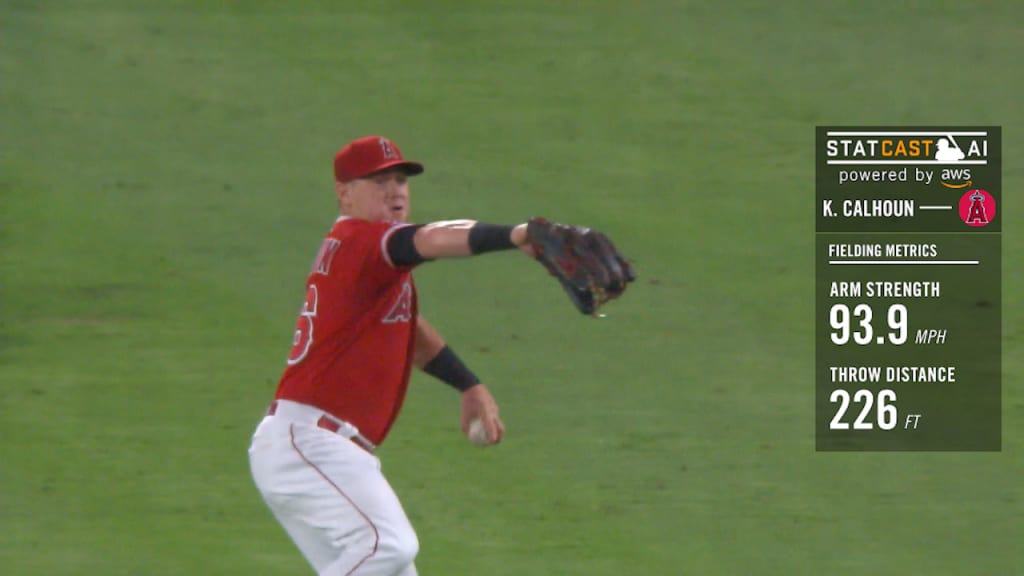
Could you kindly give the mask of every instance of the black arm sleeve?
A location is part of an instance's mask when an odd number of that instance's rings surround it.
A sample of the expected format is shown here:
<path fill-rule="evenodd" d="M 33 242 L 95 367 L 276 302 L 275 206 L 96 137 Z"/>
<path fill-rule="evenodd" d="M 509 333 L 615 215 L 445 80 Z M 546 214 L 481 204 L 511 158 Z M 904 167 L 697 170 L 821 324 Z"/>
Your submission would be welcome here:
<path fill-rule="evenodd" d="M 437 355 L 422 368 L 424 372 L 448 384 L 461 392 L 465 391 L 480 383 L 479 377 L 473 374 L 446 344 Z"/>
<path fill-rule="evenodd" d="M 516 247 L 511 240 L 511 234 L 513 226 L 485 224 L 487 223 L 478 223 L 469 230 L 468 242 L 471 253 L 475 255 L 487 252 L 511 249 Z"/>
<path fill-rule="evenodd" d="M 397 267 L 414 266 L 429 261 L 421 255 L 416 248 L 413 238 L 417 230 L 423 226 L 419 225 L 413 225 L 400 228 L 394 231 L 388 240 L 387 247 L 387 253 L 393 265 Z"/>

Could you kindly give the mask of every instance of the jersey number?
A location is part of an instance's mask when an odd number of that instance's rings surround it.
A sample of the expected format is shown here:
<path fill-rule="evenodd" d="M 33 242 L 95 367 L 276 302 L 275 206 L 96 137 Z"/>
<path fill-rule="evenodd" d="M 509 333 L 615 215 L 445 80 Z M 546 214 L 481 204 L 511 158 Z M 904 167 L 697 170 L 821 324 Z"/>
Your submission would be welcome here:
<path fill-rule="evenodd" d="M 287 365 L 293 365 L 302 361 L 307 354 L 313 342 L 314 332 L 314 319 L 317 313 L 318 297 L 318 292 L 315 284 L 311 284 L 308 289 L 307 296 L 297 321 L 293 339 L 293 344 L 287 361 Z"/>

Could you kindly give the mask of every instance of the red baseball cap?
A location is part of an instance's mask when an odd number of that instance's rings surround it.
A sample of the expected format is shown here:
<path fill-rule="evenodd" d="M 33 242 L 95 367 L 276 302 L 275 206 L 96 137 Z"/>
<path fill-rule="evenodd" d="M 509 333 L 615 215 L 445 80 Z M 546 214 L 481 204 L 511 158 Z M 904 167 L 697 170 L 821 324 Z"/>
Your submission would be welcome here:
<path fill-rule="evenodd" d="M 417 162 L 404 160 L 400 150 L 391 140 L 381 136 L 368 136 L 350 142 L 337 153 L 334 160 L 334 171 L 336 180 L 343 182 L 365 177 L 385 169 L 399 166 L 409 175 L 416 175 L 424 172 L 424 166 Z"/>

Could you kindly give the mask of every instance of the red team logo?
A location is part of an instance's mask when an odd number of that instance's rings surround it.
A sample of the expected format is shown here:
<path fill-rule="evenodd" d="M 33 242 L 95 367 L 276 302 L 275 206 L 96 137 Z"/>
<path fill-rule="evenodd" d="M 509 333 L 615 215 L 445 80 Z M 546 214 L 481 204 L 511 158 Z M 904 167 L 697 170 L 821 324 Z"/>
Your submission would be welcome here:
<path fill-rule="evenodd" d="M 987 191 L 979 189 L 969 191 L 962 196 L 959 203 L 959 213 L 962 220 L 968 225 L 974 227 L 986 226 L 995 217 L 996 211 L 996 204 L 994 199 Z"/>
<path fill-rule="evenodd" d="M 385 323 L 408 322 L 412 319 L 413 314 L 412 295 L 412 288 L 410 282 L 405 282 L 402 287 L 402 291 L 386 316 L 382 321 Z"/>
<path fill-rule="evenodd" d="M 399 155 L 396 151 L 392 143 L 388 139 L 381 137 L 379 140 L 379 145 L 381 146 L 383 157 L 386 159 L 398 159 Z"/>

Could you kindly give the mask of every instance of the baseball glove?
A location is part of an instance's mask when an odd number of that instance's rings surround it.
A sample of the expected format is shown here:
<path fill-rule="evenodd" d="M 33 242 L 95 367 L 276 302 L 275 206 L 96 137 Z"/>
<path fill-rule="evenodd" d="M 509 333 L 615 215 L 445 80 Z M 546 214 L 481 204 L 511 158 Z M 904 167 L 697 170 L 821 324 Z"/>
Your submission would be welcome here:
<path fill-rule="evenodd" d="M 622 295 L 628 284 L 636 279 L 633 268 L 605 234 L 593 229 L 562 224 L 536 217 L 529 219 L 527 227 L 527 239 L 536 259 L 540 262 L 556 277 L 581 313 L 596 316 L 599 308 L 608 301 Z"/>

